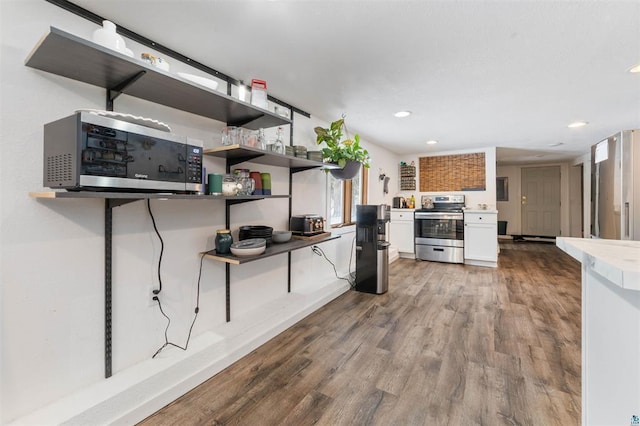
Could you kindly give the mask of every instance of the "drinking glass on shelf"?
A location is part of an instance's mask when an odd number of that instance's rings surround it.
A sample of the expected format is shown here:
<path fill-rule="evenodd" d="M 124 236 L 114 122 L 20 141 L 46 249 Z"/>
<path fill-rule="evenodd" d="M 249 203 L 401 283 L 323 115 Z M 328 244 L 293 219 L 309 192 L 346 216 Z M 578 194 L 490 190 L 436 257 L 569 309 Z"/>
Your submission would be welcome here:
<path fill-rule="evenodd" d="M 252 195 L 255 188 L 255 184 L 254 180 L 250 176 L 249 171 L 244 169 L 234 171 L 238 184 L 238 195 Z"/>
<path fill-rule="evenodd" d="M 251 147 L 257 147 L 258 143 L 258 134 L 254 131 L 249 130 L 245 129 L 242 129 L 242 141 L 243 145 Z"/>
<path fill-rule="evenodd" d="M 283 131 L 282 127 L 278 127 L 277 132 L 277 137 L 272 147 L 272 151 L 280 154 L 284 154 L 283 132 Z"/>
<path fill-rule="evenodd" d="M 260 128 L 258 132 L 257 142 L 256 147 L 260 149 L 265 150 L 267 149 L 266 137 L 265 135 L 264 128 Z"/>
<path fill-rule="evenodd" d="M 227 126 L 222 129 L 222 145 L 231 145 L 240 144 L 241 137 L 241 129 L 237 127 L 233 126 Z"/>

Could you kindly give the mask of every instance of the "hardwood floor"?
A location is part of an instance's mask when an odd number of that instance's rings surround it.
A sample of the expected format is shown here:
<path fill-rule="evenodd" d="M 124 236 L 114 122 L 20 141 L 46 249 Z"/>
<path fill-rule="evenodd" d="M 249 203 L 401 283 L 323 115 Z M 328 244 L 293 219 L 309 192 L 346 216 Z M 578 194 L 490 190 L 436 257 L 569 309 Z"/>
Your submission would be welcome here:
<path fill-rule="evenodd" d="M 373 295 L 350 291 L 314 313 L 206 382 L 145 420 L 142 425 L 401 425 L 578 425 L 581 419 L 581 319 L 580 264 L 549 243 L 502 243 L 498 269 L 399 259 L 391 265 L 389 293 Z"/>

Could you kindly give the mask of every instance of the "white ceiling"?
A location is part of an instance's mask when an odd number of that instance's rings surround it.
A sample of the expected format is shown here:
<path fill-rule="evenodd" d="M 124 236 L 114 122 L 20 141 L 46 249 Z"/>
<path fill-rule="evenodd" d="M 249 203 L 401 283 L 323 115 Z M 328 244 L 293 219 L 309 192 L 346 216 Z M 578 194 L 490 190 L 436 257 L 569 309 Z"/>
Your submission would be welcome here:
<path fill-rule="evenodd" d="M 622 129 L 640 128 L 640 74 L 626 72 L 632 65 L 640 63 L 640 1 L 516 1 L 473 1 L 241 0 L 180 1 L 176 0 L 72 0 L 74 3 L 235 78 L 249 82 L 253 77 L 266 80 L 271 95 L 329 122 L 346 113 L 349 132 L 398 153 L 421 153 L 498 146 L 499 162 L 548 162 L 582 155 L 592 144 Z M 569 129 L 568 123 L 578 120 L 590 122 L 585 128 Z M 392 114 L 403 109 L 414 112 L 409 118 L 397 119 Z M 426 146 L 428 139 L 438 139 L 438 145 Z"/>

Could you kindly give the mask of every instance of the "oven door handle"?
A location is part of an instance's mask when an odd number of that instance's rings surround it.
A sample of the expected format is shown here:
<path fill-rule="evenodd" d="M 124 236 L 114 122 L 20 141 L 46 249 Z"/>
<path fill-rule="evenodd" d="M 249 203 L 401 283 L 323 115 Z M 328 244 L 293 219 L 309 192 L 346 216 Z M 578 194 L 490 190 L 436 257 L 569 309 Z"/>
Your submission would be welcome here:
<path fill-rule="evenodd" d="M 463 220 L 463 214 L 449 214 L 427 213 L 415 213 L 415 219 L 418 220 L 422 219 L 443 220 Z"/>

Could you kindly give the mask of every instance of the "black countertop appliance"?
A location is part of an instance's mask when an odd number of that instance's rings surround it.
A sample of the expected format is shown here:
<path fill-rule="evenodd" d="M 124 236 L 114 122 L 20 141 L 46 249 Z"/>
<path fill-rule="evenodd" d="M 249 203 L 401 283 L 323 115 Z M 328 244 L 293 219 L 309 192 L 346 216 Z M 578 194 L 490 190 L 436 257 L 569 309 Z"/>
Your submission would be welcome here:
<path fill-rule="evenodd" d="M 388 291 L 388 254 L 389 242 L 387 241 L 386 226 L 390 219 L 390 209 L 388 205 L 356 205 L 356 290 L 369 293 L 382 294 Z"/>

